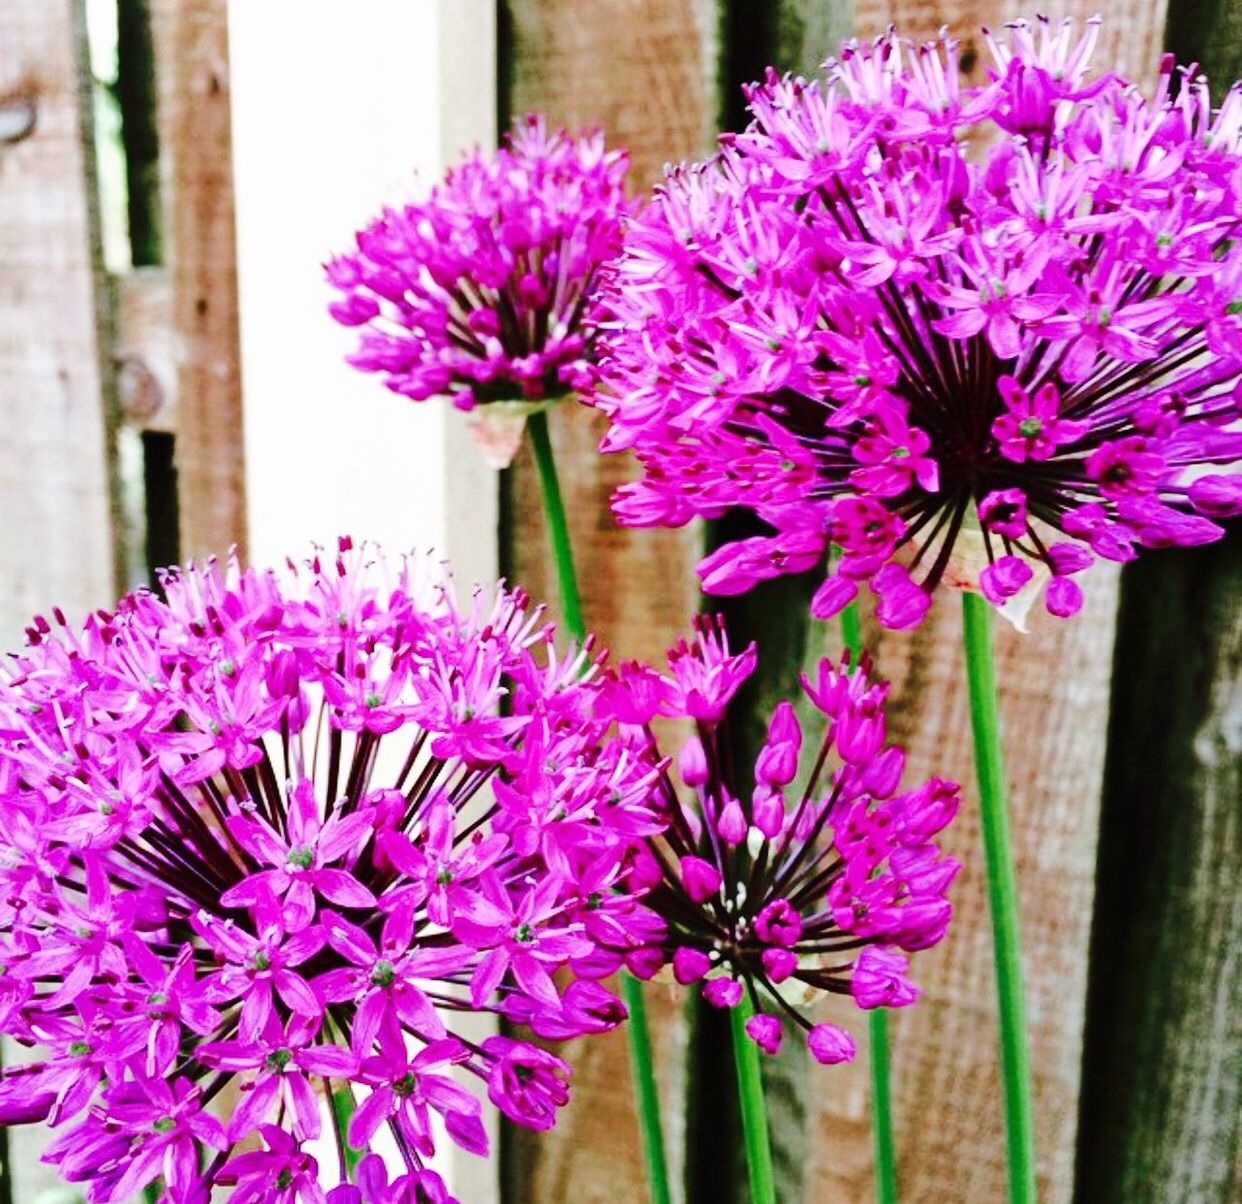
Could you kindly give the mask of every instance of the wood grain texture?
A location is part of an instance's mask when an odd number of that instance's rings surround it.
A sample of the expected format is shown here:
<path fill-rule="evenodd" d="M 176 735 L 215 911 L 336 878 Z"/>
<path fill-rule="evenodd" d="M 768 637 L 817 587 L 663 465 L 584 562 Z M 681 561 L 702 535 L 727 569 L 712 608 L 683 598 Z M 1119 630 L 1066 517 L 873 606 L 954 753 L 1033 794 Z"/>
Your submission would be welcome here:
<path fill-rule="evenodd" d="M 181 557 L 186 558 L 225 554 L 233 544 L 245 548 L 245 508 L 226 13 L 226 0 L 151 0 L 164 224 L 163 249 L 172 291 L 171 314 L 178 356 L 176 459 L 180 497 Z"/>
<path fill-rule="evenodd" d="M 1242 1199 L 1242 896 L 1237 879 L 1242 860 L 1242 533 L 1235 524 L 1223 544 L 1142 560 L 1123 575 L 1109 759 L 1105 782 L 1085 1046 L 1076 1199 L 1084 1204 L 1175 1199 L 1214 1204 Z M 1181 0 L 1170 10 L 1166 41 L 1179 62 L 1200 62 L 1219 101 L 1242 70 L 1242 3 L 1237 0 Z"/>
<path fill-rule="evenodd" d="M 697 156 L 710 147 L 716 131 L 716 8 L 712 0 L 595 0 L 589 5 L 566 0 L 506 0 L 501 11 L 511 42 L 503 68 L 509 72 L 507 108 L 514 115 L 537 109 L 570 124 L 601 125 L 612 145 L 625 146 L 631 154 L 633 188 L 645 188 L 659 178 L 664 163 Z"/>
<path fill-rule="evenodd" d="M 1242 892 L 1237 881 L 1242 862 L 1242 530 L 1235 529 L 1222 544 L 1150 556 L 1127 569 L 1119 620 L 1117 674 L 1100 844 L 1099 900 L 1093 937 L 1077 1197 L 1084 1204 L 1156 1204 L 1173 1199 L 1203 1204 L 1224 1204 L 1242 1198 L 1238 1159 L 1242 1144 Z"/>
<path fill-rule="evenodd" d="M 587 5 L 566 0 L 513 0 L 502 7 L 502 105 L 515 115 L 539 108 L 559 122 L 604 125 L 610 144 L 628 146 L 632 157 L 632 187 L 643 190 L 656 180 L 664 162 L 699 155 L 709 147 L 715 130 L 714 7 L 708 0 L 601 0 Z M 694 572 L 700 538 L 694 528 L 678 532 L 627 531 L 616 527 L 607 505 L 613 489 L 634 470 L 625 457 L 602 458 L 596 450 L 603 426 L 592 412 L 568 403 L 551 415 L 552 438 L 566 496 L 588 624 L 619 657 L 657 658 L 686 626 L 697 605 Z M 506 1149 L 506 1197 L 516 1202 L 573 1200 L 585 1204 L 641 1199 L 643 1176 L 624 1032 L 571 1044 L 566 1055 L 574 1064 L 574 1101 L 550 1134 L 513 1133 Z M 508 541 L 501 554 L 510 576 L 543 598 L 555 599 L 554 579 L 546 552 L 533 463 L 525 449 L 509 476 Z M 648 990 L 648 1006 L 661 1083 L 667 1145 L 676 1179 L 681 1162 L 685 1033 L 679 994 L 662 987 Z"/>
<path fill-rule="evenodd" d="M 110 422 L 103 399 L 105 378 L 101 339 L 107 320 L 93 185 L 93 152 L 80 6 L 63 0 L 1 0 L 0 5 L 0 95 L 24 90 L 33 100 L 36 116 L 33 132 L 21 141 L 0 146 L 0 399 L 4 422 L 5 451 L 0 467 L 0 647 L 16 647 L 32 614 L 58 604 L 72 616 L 113 600 L 114 580 L 109 473 Z"/>
<path fill-rule="evenodd" d="M 178 380 L 178 342 L 172 322 L 172 289 L 168 274 L 162 267 L 141 267 L 120 276 L 116 282 L 116 333 L 113 356 L 116 367 L 118 400 L 121 417 L 128 424 L 142 430 L 172 434 L 176 433 Z"/>
<path fill-rule="evenodd" d="M 110 380 L 104 350 L 110 323 L 94 188 L 93 134 L 82 6 L 75 0 L 0 0 L 0 95 L 23 95 L 34 120 L 25 137 L 0 146 L 0 407 L 4 428 L 4 454 L 0 459 L 0 649 L 16 648 L 32 615 L 58 605 L 75 620 L 91 609 L 113 601 L 117 569 L 113 535 L 112 449 L 114 424 L 108 405 Z M 0 1197 L 24 1204 L 56 1184 L 56 1176 L 39 1162 L 48 1131 L 32 1125 L 8 1131 Z M 5 1040 L 4 1061 L 30 1060 L 30 1054 Z"/>
<path fill-rule="evenodd" d="M 853 30 L 855 0 L 779 0 L 777 7 L 776 47 L 772 62 L 782 71 L 793 71 L 809 77 L 817 71 L 827 57 L 835 53 L 840 42 L 849 37 Z"/>
<path fill-rule="evenodd" d="M 919 40 L 932 38 L 945 26 L 960 40 L 964 56 L 974 55 L 972 80 L 980 80 L 989 55 L 979 31 L 985 25 L 998 32 L 1006 21 L 1041 14 L 1054 21 L 1067 16 L 1082 20 L 1097 14 L 1105 18 L 1093 62 L 1101 69 L 1119 70 L 1134 79 L 1151 79 L 1155 73 L 1164 44 L 1164 29 L 1168 0 L 1060 0 L 1056 3 L 1034 5 L 1021 0 L 855 0 L 854 33 L 861 38 L 872 38 L 894 23 L 903 35 Z"/>

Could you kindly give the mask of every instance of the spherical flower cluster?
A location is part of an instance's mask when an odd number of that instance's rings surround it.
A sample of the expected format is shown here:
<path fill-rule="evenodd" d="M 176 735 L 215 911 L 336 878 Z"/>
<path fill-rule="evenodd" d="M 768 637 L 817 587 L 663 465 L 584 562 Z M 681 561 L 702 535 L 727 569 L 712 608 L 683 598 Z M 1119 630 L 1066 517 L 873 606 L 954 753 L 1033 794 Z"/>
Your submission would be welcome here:
<path fill-rule="evenodd" d="M 645 944 L 659 925 L 627 889 L 633 843 L 659 830 L 648 803 L 655 771 L 595 715 L 595 666 L 587 649 L 558 658 L 549 628 L 520 592 L 478 593 L 459 611 L 440 570 L 426 559 L 392 562 L 343 540 L 338 554 L 279 574 L 212 565 L 169 574 L 164 601 L 143 591 L 90 618 L 79 633 L 38 619 L 0 686 L 0 1032 L 39 1051 L 34 1064 L 9 1067 L 0 1081 L 0 1123 L 48 1120 L 58 1131 L 44 1156 L 94 1204 L 119 1204 L 159 1178 L 166 1204 L 203 1204 L 213 1184 L 234 1184 L 238 1201 L 322 1200 L 312 1143 L 319 1138 L 365 1150 L 387 1125 L 403 1158 L 408 1199 L 447 1199 L 428 1167 L 435 1115 L 454 1142 L 478 1154 L 487 1149 L 477 1088 L 514 1122 L 545 1130 L 568 1097 L 565 1062 L 527 1041 L 499 1035 L 473 1040 L 452 1028 L 455 1013 L 496 1013 L 552 1039 L 612 1029 L 625 1010 L 596 980 L 615 969 L 627 944 Z M 345 1131 L 328 1099 L 357 1103 Z M 331 1204 L 354 1201 L 346 1184 Z"/>
<path fill-rule="evenodd" d="M 801 727 L 792 702 L 782 700 L 771 715 L 767 738 L 754 764 L 754 786 L 747 797 L 729 781 L 728 766 L 737 766 L 723 721 L 726 704 L 755 666 L 755 647 L 732 656 L 719 625 L 704 620 L 693 643 L 682 642 L 669 653 L 669 677 L 637 665 L 622 666 L 601 697 L 601 705 L 640 742 L 655 747 L 649 723 L 657 715 L 691 719 L 697 731 L 681 748 L 677 765 L 689 799 L 684 800 L 666 770 L 660 782 L 665 833 L 648 841 L 634 871 L 635 885 L 650 889 L 644 901 L 668 926 L 662 939 L 625 955 L 632 972 L 648 977 L 668 964 L 679 984 L 700 983 L 703 998 L 714 1007 L 733 1008 L 748 995 L 755 1012 L 745 1030 L 767 1054 L 778 1051 L 783 1012 L 806 1031 L 811 1054 L 823 1064 L 849 1060 L 855 1052 L 851 1036 L 836 1025 L 808 1020 L 802 1008 L 824 992 L 849 993 L 861 1008 L 905 1006 L 918 997 L 907 975 L 907 952 L 930 947 L 944 936 L 952 911 L 946 892 L 960 866 L 937 848 L 934 838 L 957 814 L 958 785 L 935 778 L 909 792 L 898 793 L 905 755 L 885 740 L 886 683 L 870 681 L 867 658 L 856 667 L 822 660 L 815 679 L 801 681 L 806 698 L 828 721 L 814 757 L 803 757 Z"/>
<path fill-rule="evenodd" d="M 820 82 L 771 75 L 747 91 L 754 122 L 706 163 L 673 170 L 653 204 L 628 227 L 624 251 L 599 296 L 601 382 L 593 399 L 612 419 L 605 450 L 634 449 L 646 476 L 621 490 L 614 508 L 631 525 L 674 525 L 739 504 L 755 511 L 772 533 L 722 547 L 699 567 L 707 591 L 742 592 L 762 578 L 815 568 L 831 542 L 842 552 L 813 606 L 820 618 L 836 612 L 868 581 L 887 627 L 917 624 L 940 582 L 977 587 L 999 608 L 1044 588 L 1047 610 L 1068 617 L 1083 601 L 1076 577 L 1098 557 L 1125 562 L 1141 547 L 1204 544 L 1222 534 L 1214 520 L 1242 508 L 1242 477 L 1209 470 L 1242 459 L 1238 393 L 1242 370 L 1242 156 L 1242 89 L 1213 112 L 1205 79 L 1188 70 L 1175 97 L 1169 59 L 1150 98 L 1115 74 L 1087 77 L 1096 23 L 1077 42 L 1070 24 L 1014 22 L 1007 40 L 987 37 L 996 63 L 985 86 L 964 87 L 953 40 L 913 48 L 894 35 L 846 45 Z"/>
<path fill-rule="evenodd" d="M 621 220 L 628 208 L 623 187 L 628 160 L 623 151 L 605 151 L 602 133 L 549 132 L 543 117 L 530 116 L 517 123 L 506 143 L 490 159 L 477 152 L 448 173 L 423 201 L 387 209 L 356 236 L 357 250 L 327 264 L 328 279 L 341 295 L 330 311 L 341 324 L 363 327 L 359 349 L 349 362 L 365 371 L 382 373 L 387 387 L 416 401 L 447 394 L 460 409 L 500 399 L 539 399 L 563 393 L 579 384 L 589 346 L 581 321 L 601 263 L 619 249 Z"/>

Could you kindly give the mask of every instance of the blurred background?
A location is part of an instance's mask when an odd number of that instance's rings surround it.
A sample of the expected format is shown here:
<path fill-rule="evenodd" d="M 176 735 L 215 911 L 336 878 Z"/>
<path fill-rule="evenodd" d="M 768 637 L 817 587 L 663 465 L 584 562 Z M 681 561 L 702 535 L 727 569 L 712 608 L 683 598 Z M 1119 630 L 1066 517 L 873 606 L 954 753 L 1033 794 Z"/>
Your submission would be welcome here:
<path fill-rule="evenodd" d="M 846 37 L 875 35 L 892 22 L 917 39 L 947 23 L 961 39 L 967 77 L 982 80 L 987 64 L 979 27 L 1034 13 L 1004 0 L 172 0 L 0 0 L 0 637 L 15 648 L 31 615 L 56 605 L 77 616 L 150 579 L 154 567 L 240 548 L 255 561 L 279 560 L 342 533 L 447 553 L 463 583 L 504 574 L 552 599 L 532 465 L 523 458 L 499 477 L 483 466 L 455 412 L 401 400 L 343 364 L 352 336 L 328 319 L 321 266 L 379 206 L 417 195 L 469 146 L 491 146 L 512 117 L 536 109 L 571 125 L 600 125 L 632 154 L 634 188 L 649 188 L 665 163 L 707 153 L 717 132 L 746 122 L 739 86 L 768 66 L 809 73 Z M 1148 558 L 1119 575 L 1097 568 L 1085 612 L 1073 624 L 1037 617 L 1030 635 L 1001 634 L 998 649 L 1021 888 L 1042 1201 L 1217 1204 L 1242 1199 L 1239 1134 L 1242 1108 L 1242 553 L 1237 529 L 1221 544 Z M 989 1204 L 1005 1197 L 989 948 L 977 828 L 969 806 L 952 840 L 964 869 L 950 938 L 920 959 L 921 1005 L 894 1018 L 894 1079 L 903 1200 Z M 613 527 L 606 500 L 629 466 L 598 457 L 595 416 L 570 405 L 552 415 L 591 624 L 619 658 L 660 656 L 698 607 L 693 568 L 705 545 L 740 529 L 628 532 Z M 574 1047 L 574 1102 L 549 1135 L 503 1132 L 493 1161 L 455 1158 L 447 1173 L 466 1202 L 639 1201 L 642 1171 L 622 1033 Z M 651 994 L 669 1152 L 687 1204 L 744 1201 L 727 1027 L 658 987 Z M 800 1041 L 767 1068 L 782 1201 L 845 1204 L 872 1198 L 866 1065 L 809 1069 Z M 898 705 L 892 736 L 910 749 L 911 772 L 973 779 L 952 607 L 913 633 L 867 632 Z M 1074 0 L 1045 13 L 1105 18 L 1096 64 L 1150 85 L 1164 50 L 1203 64 L 1221 95 L 1242 65 L 1242 0 Z M 791 689 L 802 664 L 836 648 L 836 633 L 803 621 L 812 582 L 783 578 L 724 608 L 735 641 L 758 640 L 763 668 L 731 719 L 740 741 L 761 740 L 760 714 Z M 55 1187 L 37 1164 L 43 1133 L 9 1132 L 0 1204 L 27 1204 Z"/>

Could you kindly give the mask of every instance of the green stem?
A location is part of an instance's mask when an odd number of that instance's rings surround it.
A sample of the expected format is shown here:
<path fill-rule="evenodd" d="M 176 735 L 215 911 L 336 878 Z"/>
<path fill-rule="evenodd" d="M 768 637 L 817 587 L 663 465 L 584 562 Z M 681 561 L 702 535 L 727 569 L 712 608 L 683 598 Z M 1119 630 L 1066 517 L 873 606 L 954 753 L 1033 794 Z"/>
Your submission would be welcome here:
<path fill-rule="evenodd" d="M 630 1017 L 627 1026 L 631 1067 L 637 1099 L 643 1154 L 647 1170 L 653 1204 L 670 1204 L 669 1178 L 662 1135 L 658 1095 L 653 1070 L 653 1056 L 641 984 L 635 977 L 623 971 L 621 975 L 621 992 Z"/>
<path fill-rule="evenodd" d="M 758 1048 L 745 1031 L 746 1021 L 756 1013 L 748 995 L 744 995 L 739 1005 L 730 1010 L 732 1039 L 750 1187 L 750 1204 L 775 1204 L 776 1200 L 772 1159 Z"/>
<path fill-rule="evenodd" d="M 541 410 L 529 416 L 527 424 L 538 472 L 541 495 L 556 572 L 564 622 L 572 638 L 580 642 L 586 634 L 567 520 L 550 438 L 546 411 Z"/>
<path fill-rule="evenodd" d="M 888 1015 L 887 1009 L 875 1008 L 868 1015 L 876 1204 L 895 1204 L 898 1198 L 891 1094 Z M 857 666 L 862 650 L 861 625 L 857 605 L 851 602 L 841 613 L 842 638 L 851 655 L 851 664 Z"/>
<path fill-rule="evenodd" d="M 842 610 L 840 621 L 842 638 L 846 648 L 850 653 L 852 667 L 856 667 L 862 652 L 862 645 L 861 624 L 858 609 L 856 602 L 851 602 Z"/>
<path fill-rule="evenodd" d="M 644 1160 L 648 1173 L 653 1204 L 671 1204 L 669 1179 L 661 1128 L 658 1093 L 653 1066 L 652 1050 L 640 982 L 624 971 L 621 975 L 622 994 L 629 1014 L 627 1033 Z M 527 424 L 536 463 L 549 540 L 554 560 L 565 626 L 573 639 L 581 643 L 586 634 L 566 514 L 550 438 L 546 411 L 538 411 L 529 417 Z"/>
<path fill-rule="evenodd" d="M 891 1098 L 888 1013 L 885 1008 L 876 1008 L 869 1012 L 868 1021 L 872 1099 L 872 1119 L 874 1150 L 876 1198 L 877 1204 L 895 1204 L 898 1198 Z"/>
<path fill-rule="evenodd" d="M 335 1134 L 346 1175 L 346 1181 L 353 1183 L 355 1170 L 365 1154 L 365 1150 L 356 1149 L 349 1144 L 348 1139 L 349 1124 L 356 1109 L 356 1102 L 351 1088 L 347 1084 L 331 1091 L 331 1101 Z"/>
<path fill-rule="evenodd" d="M 988 886 L 999 1011 L 1000 1050 L 1009 1170 L 1009 1198 L 1012 1204 L 1034 1204 L 1036 1197 L 1034 1142 L 1016 881 L 1010 835 L 992 649 L 989 603 L 979 594 L 968 592 L 963 595 L 963 631 Z"/>

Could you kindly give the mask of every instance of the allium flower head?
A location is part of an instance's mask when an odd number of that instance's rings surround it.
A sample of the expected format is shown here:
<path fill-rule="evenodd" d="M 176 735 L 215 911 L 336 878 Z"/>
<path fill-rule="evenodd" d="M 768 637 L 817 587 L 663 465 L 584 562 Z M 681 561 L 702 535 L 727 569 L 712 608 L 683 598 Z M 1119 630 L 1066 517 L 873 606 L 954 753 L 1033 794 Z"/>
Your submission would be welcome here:
<path fill-rule="evenodd" d="M 434 1116 L 463 1148 L 485 1153 L 481 1094 L 519 1124 L 547 1129 L 568 1097 L 565 1062 L 511 1036 L 475 1042 L 453 1029 L 455 1014 L 482 1011 L 510 1017 L 551 1038 L 603 1031 L 624 1019 L 624 1008 L 596 982 L 659 926 L 628 890 L 632 844 L 659 830 L 648 804 L 655 771 L 594 715 L 598 690 L 588 648 L 560 659 L 546 625 L 521 592 L 476 593 L 465 609 L 455 606 L 442 573 L 429 560 L 392 561 L 343 540 L 338 554 L 280 574 L 212 565 L 168 574 L 165 601 L 140 592 L 75 631 L 39 619 L 0 682 L 0 940 L 4 968 L 0 1031 L 39 1050 L 35 1064 L 9 1068 L 0 1081 L 0 1122 L 48 1120 L 58 1131 L 45 1157 L 94 1204 L 119 1204 L 159 1177 L 169 1204 L 205 1200 L 213 1183 L 235 1183 L 239 1199 L 270 1203 L 323 1198 L 307 1143 L 334 1130 L 327 1093 L 356 1092 L 357 1108 L 340 1142 L 365 1150 L 380 1127 L 391 1128 L 407 1171 L 399 1199 L 439 1199 L 429 1170 Z M 211 1103 L 231 1083 L 231 1113 L 217 1115 Z"/>
<path fill-rule="evenodd" d="M 1187 70 L 1174 97 L 1171 59 L 1150 98 L 1115 74 L 1088 74 L 1098 26 L 1017 22 L 989 43 L 996 63 L 985 86 L 963 86 L 953 39 L 915 48 L 891 33 L 871 43 L 848 43 L 817 82 L 773 75 L 747 90 L 753 122 L 706 163 L 674 169 L 652 205 L 633 220 L 599 303 L 601 377 L 593 399 L 612 419 L 605 450 L 634 449 L 646 476 L 621 490 L 614 508 L 631 525 L 674 525 L 739 504 L 754 510 L 773 532 L 719 549 L 699 568 L 709 592 L 742 592 L 762 578 L 814 568 L 831 542 L 842 554 L 813 607 L 822 618 L 841 608 L 869 581 L 886 626 L 917 624 L 941 581 L 978 587 L 996 606 L 1046 585 L 1046 608 L 1065 617 L 1082 604 L 1076 576 L 1098 557 L 1128 561 L 1140 546 L 1197 545 L 1220 537 L 1217 519 L 1242 508 L 1242 478 L 1210 470 L 1242 458 L 1238 394 L 1242 371 L 1241 90 L 1213 112 L 1205 79 Z"/>
<path fill-rule="evenodd" d="M 811 1054 L 824 1064 L 850 1059 L 855 1049 L 848 1032 L 806 1017 L 804 1007 L 826 992 L 849 994 L 861 1008 L 905 1006 L 918 994 L 907 976 L 907 953 L 931 946 L 943 937 L 953 909 L 946 895 L 959 863 L 939 851 L 934 839 L 959 810 L 957 784 L 933 778 L 912 791 L 898 792 L 905 755 L 885 737 L 886 682 L 872 682 L 868 664 L 820 662 L 815 678 L 801 681 L 807 701 L 828 720 L 819 747 L 804 751 L 801 726 L 791 702 L 780 702 L 771 716 L 767 739 L 754 764 L 754 788 L 745 797 L 729 782 L 726 767 L 737 764 L 721 714 L 726 703 L 754 667 L 754 649 L 732 655 L 717 623 L 703 621 L 696 642 L 673 649 L 668 678 L 623 665 L 599 703 L 642 743 L 655 746 L 649 723 L 657 715 L 694 719 L 696 732 L 681 749 L 678 762 L 684 795 L 665 771 L 660 794 L 667 827 L 633 871 L 649 892 L 644 902 L 668 924 L 663 939 L 625 955 L 633 972 L 649 976 L 667 964 L 680 984 L 697 983 L 709 1005 L 735 1007 L 748 992 L 755 1009 L 746 1031 L 767 1053 L 775 1053 L 781 1039 L 780 1015 L 787 1014 L 806 1031 Z"/>
<path fill-rule="evenodd" d="M 563 393 L 579 384 L 588 347 L 581 320 L 601 263 L 619 248 L 621 220 L 628 208 L 623 185 L 628 162 L 624 151 L 606 151 L 601 132 L 549 131 L 542 116 L 520 120 L 492 157 L 477 152 L 449 172 L 424 200 L 387 210 L 357 234 L 357 250 L 327 264 L 328 279 L 342 295 L 330 308 L 337 321 L 362 328 L 360 346 L 350 362 L 362 370 L 381 373 L 388 388 L 418 401 L 446 394 L 462 409 L 501 399 L 536 400 Z"/>

